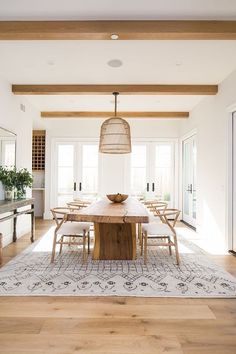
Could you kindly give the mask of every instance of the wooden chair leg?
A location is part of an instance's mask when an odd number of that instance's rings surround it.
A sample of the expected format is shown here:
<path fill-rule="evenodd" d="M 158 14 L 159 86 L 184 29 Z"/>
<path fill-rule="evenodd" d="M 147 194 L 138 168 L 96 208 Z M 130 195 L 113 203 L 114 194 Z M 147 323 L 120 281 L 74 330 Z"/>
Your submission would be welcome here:
<path fill-rule="evenodd" d="M 63 245 L 62 243 L 60 245 L 60 249 L 59 254 L 61 254 Z M 65 242 L 64 241 L 64 236 L 61 236 L 61 242 Z"/>
<path fill-rule="evenodd" d="M 2 245 L 3 247 L 2 242 L 2 233 L 0 233 L 0 266 L 2 263 L 3 258 L 2 260 L 3 257 L 2 256 L 2 247 L 3 249 Z"/>
<path fill-rule="evenodd" d="M 172 255 L 172 250 L 170 245 L 169 248 L 169 254 Z M 171 241 L 170 237 L 168 235 L 168 243 L 172 242 Z"/>
<path fill-rule="evenodd" d="M 178 248 L 178 244 L 176 235 L 174 235 L 174 242 L 175 246 L 176 260 L 178 266 L 180 264 L 180 260 Z"/>
<path fill-rule="evenodd" d="M 147 262 L 147 236 L 148 236 L 146 231 L 145 230 L 144 237 L 144 264 L 148 263 Z"/>
<path fill-rule="evenodd" d="M 53 244 L 52 250 L 51 263 L 55 262 L 54 261 L 56 248 L 57 235 L 55 231 L 54 235 Z"/>
<path fill-rule="evenodd" d="M 87 231 L 83 230 L 83 261 L 87 260 L 86 259 L 86 232 Z"/>
<path fill-rule="evenodd" d="M 138 223 L 138 236 L 139 244 L 141 247 L 142 239 L 142 224 Z"/>
<path fill-rule="evenodd" d="M 142 231 L 141 236 L 141 257 L 143 254 L 143 247 L 144 241 L 143 243 L 144 235 Z"/>
<path fill-rule="evenodd" d="M 89 230 L 87 234 L 88 240 L 88 254 L 90 254 L 90 232 Z"/>
<path fill-rule="evenodd" d="M 69 240 L 68 246 L 70 247 L 71 246 L 72 238 L 70 235 Z"/>

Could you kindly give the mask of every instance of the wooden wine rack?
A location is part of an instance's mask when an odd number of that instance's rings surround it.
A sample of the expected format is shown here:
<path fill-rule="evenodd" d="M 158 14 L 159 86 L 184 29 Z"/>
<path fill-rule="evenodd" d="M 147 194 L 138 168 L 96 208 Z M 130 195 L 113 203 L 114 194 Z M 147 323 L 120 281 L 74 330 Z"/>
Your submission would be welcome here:
<path fill-rule="evenodd" d="M 32 170 L 35 171 L 41 171 L 45 170 L 45 144 L 46 132 L 43 130 L 35 130 L 33 131 L 32 144 Z"/>

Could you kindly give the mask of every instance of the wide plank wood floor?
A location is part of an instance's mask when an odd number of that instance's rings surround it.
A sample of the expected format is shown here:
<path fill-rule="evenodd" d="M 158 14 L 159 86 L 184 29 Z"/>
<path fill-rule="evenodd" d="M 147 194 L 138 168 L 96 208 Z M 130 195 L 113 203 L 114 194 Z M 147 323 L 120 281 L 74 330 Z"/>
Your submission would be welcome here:
<path fill-rule="evenodd" d="M 236 299 L 192 299 L 170 298 L 78 297 L 0 297 L 0 353 L 17 354 L 44 354 L 49 353 L 68 354 L 72 353 L 97 354 L 150 354 L 159 353 L 182 354 L 236 354 Z M 28 234 L 14 243 L 4 248 L 4 264 L 24 249 L 30 244 Z M 232 274 L 236 276 L 236 257 L 230 256 L 212 256 L 213 261 L 217 262 Z M 36 238 L 41 237 L 53 223 L 49 221 L 38 220 L 36 224 Z"/>

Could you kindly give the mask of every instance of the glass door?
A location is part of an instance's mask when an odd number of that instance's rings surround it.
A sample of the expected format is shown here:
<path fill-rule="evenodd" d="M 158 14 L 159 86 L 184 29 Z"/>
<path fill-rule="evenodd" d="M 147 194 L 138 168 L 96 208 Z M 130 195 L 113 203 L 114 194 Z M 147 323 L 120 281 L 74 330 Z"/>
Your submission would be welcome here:
<path fill-rule="evenodd" d="M 147 181 L 149 180 L 148 175 L 149 173 L 147 159 L 148 145 L 146 144 L 133 144 L 132 146 L 131 161 L 131 174 L 130 178 L 131 188 L 131 195 L 138 198 L 144 197 L 149 191 L 150 190 L 150 186 Z"/>
<path fill-rule="evenodd" d="M 189 138 L 183 141 L 183 221 L 184 221 L 194 227 L 196 227 L 196 158 L 197 154 L 196 139 L 196 135 L 194 135 Z"/>
<path fill-rule="evenodd" d="M 161 142 L 154 145 L 153 149 L 155 162 L 153 164 L 154 168 L 152 171 L 152 183 L 151 187 L 154 197 L 159 200 L 167 202 L 169 207 L 173 207 L 174 197 L 174 144 L 170 142 Z"/>
<path fill-rule="evenodd" d="M 232 224 L 232 238 L 233 236 L 232 245 L 232 249 L 235 253 L 236 251 L 236 112 L 233 113 L 232 122 L 232 145 L 233 143 L 232 150 L 232 198 Z"/>
<path fill-rule="evenodd" d="M 146 199 L 155 199 L 169 202 L 168 203 L 169 207 L 173 206 L 174 200 L 174 189 L 175 185 L 174 168 L 174 143 L 168 141 L 164 142 L 160 142 L 156 143 L 152 142 L 142 143 L 132 143 L 132 152 L 130 158 L 130 187 L 129 189 L 132 196 L 139 197 Z"/>
<path fill-rule="evenodd" d="M 55 183 L 56 191 L 56 199 L 55 206 L 65 206 L 67 202 L 69 202 L 76 197 L 76 172 L 75 168 L 76 156 L 76 143 L 58 143 L 57 146 L 57 159 L 55 175 L 56 175 L 56 185 Z"/>
<path fill-rule="evenodd" d="M 55 194 L 53 204 L 57 206 L 66 206 L 67 203 L 77 198 L 89 199 L 93 199 L 97 196 L 98 190 L 98 144 L 94 143 L 82 143 L 76 142 L 72 143 L 66 142 L 60 142 L 56 144 L 56 156 L 55 183 L 53 183 Z"/>
<path fill-rule="evenodd" d="M 82 157 L 80 163 L 79 162 L 80 168 L 78 174 L 80 178 L 78 191 L 77 194 L 81 197 L 87 199 L 95 199 L 98 193 L 98 144 L 92 144 L 83 143 L 81 146 L 81 151 Z"/>

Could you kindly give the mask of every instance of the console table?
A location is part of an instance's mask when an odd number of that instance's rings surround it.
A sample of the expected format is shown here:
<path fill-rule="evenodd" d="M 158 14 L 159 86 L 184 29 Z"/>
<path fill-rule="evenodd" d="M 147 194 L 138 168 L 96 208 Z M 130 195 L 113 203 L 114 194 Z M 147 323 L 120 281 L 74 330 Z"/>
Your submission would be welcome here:
<path fill-rule="evenodd" d="M 16 229 L 17 221 L 17 217 L 24 214 L 31 214 L 31 242 L 34 242 L 34 224 L 35 226 L 34 219 L 34 201 L 33 197 L 28 199 L 21 199 L 10 201 L 1 200 L 0 203 L 0 214 L 11 212 L 12 214 L 7 216 L 1 217 L 0 218 L 0 223 L 10 219 L 13 219 L 13 242 L 16 242 L 17 238 L 17 233 Z M 3 237 L 2 233 L 0 233 L 0 265 L 2 262 L 2 241 Z M 18 211 L 19 208 L 26 207 L 24 206 L 28 206 L 30 207 L 26 209 L 21 211 Z"/>

